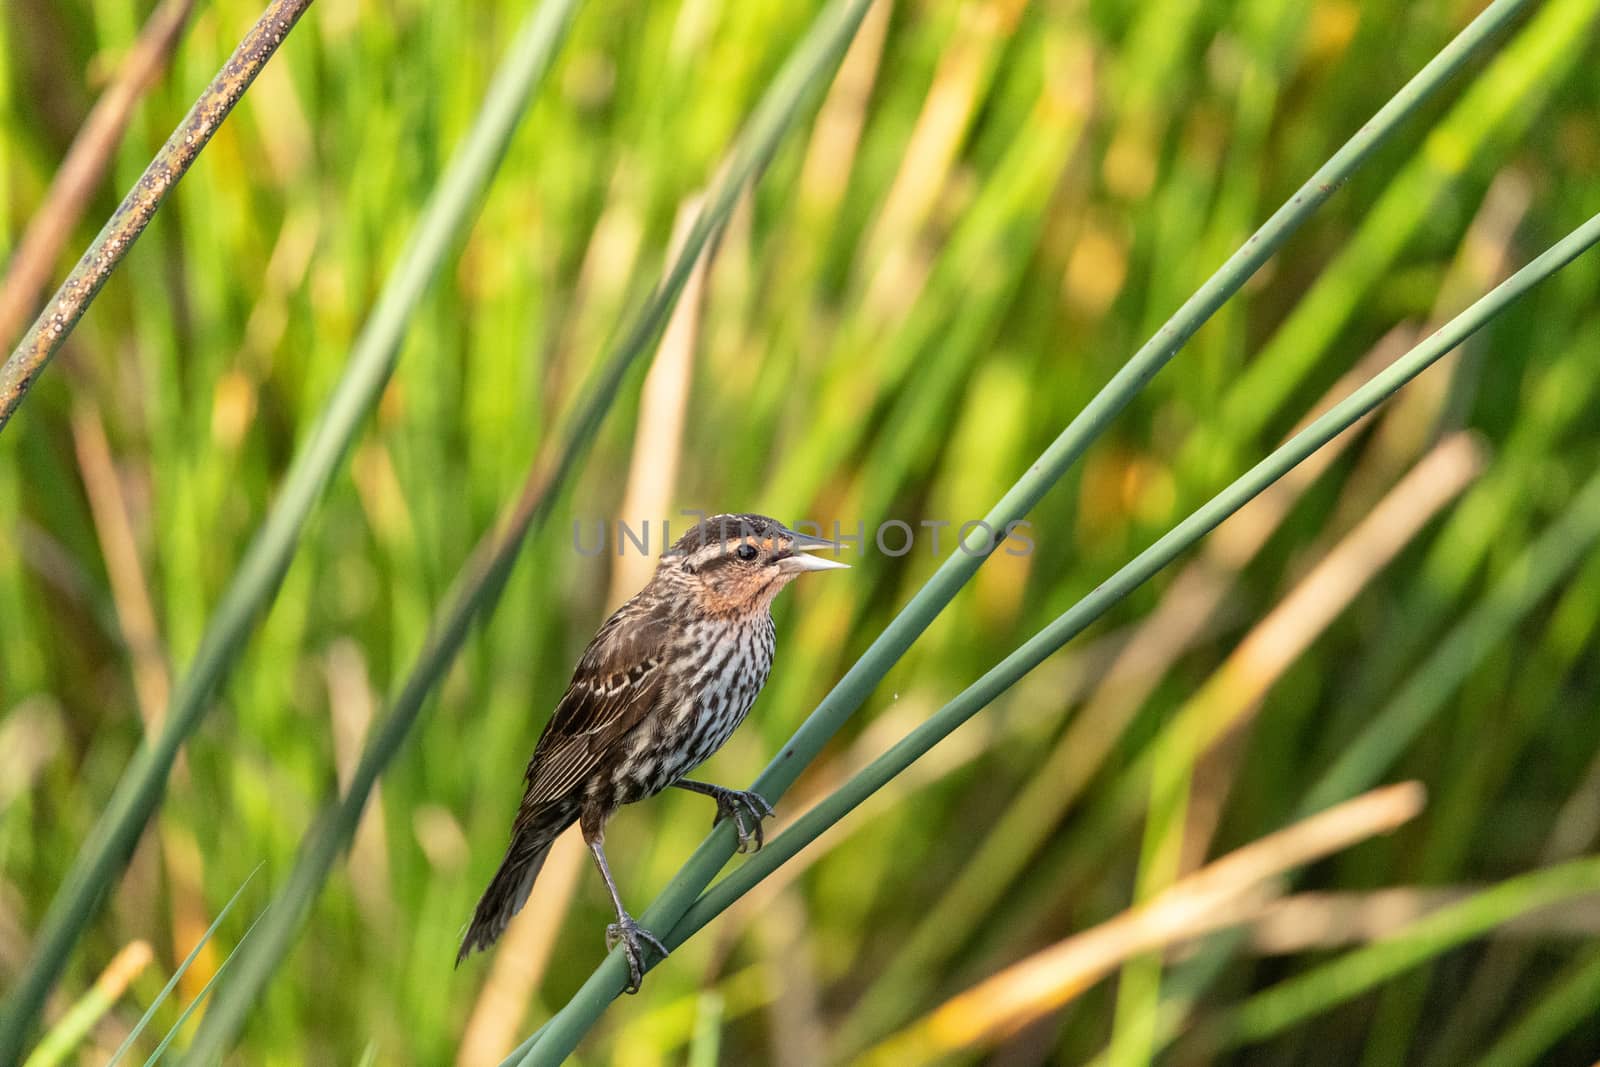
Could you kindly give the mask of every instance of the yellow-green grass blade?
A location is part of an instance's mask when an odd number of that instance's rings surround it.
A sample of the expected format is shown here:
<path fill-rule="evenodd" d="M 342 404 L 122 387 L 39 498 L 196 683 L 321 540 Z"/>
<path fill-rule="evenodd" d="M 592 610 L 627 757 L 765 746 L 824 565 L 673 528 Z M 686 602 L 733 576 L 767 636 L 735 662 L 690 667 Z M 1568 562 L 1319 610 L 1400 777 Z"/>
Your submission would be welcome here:
<path fill-rule="evenodd" d="M 1337 188 L 1397 126 L 1527 5 L 1492 4 L 1384 106 L 1237 250 L 1198 292 L 1139 350 L 984 519 L 994 530 L 1024 516 L 1144 385 Z M 827 740 L 980 565 L 981 558 L 957 551 L 950 556 L 824 701 L 788 747 L 803 758 L 787 754 L 756 783 L 765 796 L 782 792 L 804 764 Z M 900 973 L 935 974 L 934 968 L 910 960 L 896 962 Z M 699 854 L 691 862 L 697 880 L 708 865 Z M 881 1014 L 876 996 L 868 1014 Z M 931 948 L 924 938 L 920 949 Z M 677 885 L 667 891 L 675 897 Z"/>
<path fill-rule="evenodd" d="M 136 940 L 128 944 L 112 958 L 95 982 L 62 1014 L 27 1058 L 23 1067 L 55 1067 L 69 1060 L 95 1027 L 115 1006 L 130 982 L 150 963 L 153 953 L 148 941 Z"/>
<path fill-rule="evenodd" d="M 106 1067 L 114 1067 L 127 1052 L 150 1022 L 161 1005 L 169 995 L 215 933 L 239 899 L 249 882 L 260 869 L 259 865 L 244 881 L 217 914 L 215 918 L 151 1003 L 108 1062 Z"/>
<path fill-rule="evenodd" d="M 194 1012 L 206 1002 L 213 988 L 236 958 L 244 949 L 255 929 L 271 910 L 260 913 L 247 929 L 234 949 L 221 963 L 216 971 L 180 1014 L 178 1018 L 146 1060 L 143 1067 L 151 1067 L 158 1062 Z"/>
<path fill-rule="evenodd" d="M 527 536 L 544 526 L 617 397 L 630 370 L 642 360 L 664 328 L 698 258 L 726 224 L 743 192 L 768 162 L 813 89 L 832 71 L 867 7 L 869 0 L 849 0 L 826 9 L 761 99 L 707 200 L 652 296 L 629 323 L 568 424 L 554 458 L 539 457 L 528 472 L 521 495 L 464 566 L 386 719 L 366 746 L 344 796 L 322 814 L 304 840 L 299 860 L 274 903 L 271 916 L 207 1015 L 188 1055 L 200 1063 L 222 1056 L 293 941 L 336 860 L 354 834 L 371 791 L 408 736 L 423 707 L 462 647 L 474 622 L 494 610 Z"/>
<path fill-rule="evenodd" d="M 1225 303 L 1396 127 L 1526 5 L 1521 1 L 1491 4 L 1389 101 L 1304 184 L 1116 374 L 984 518 L 990 529 L 1001 530 L 1026 515 L 1127 404 L 1221 305 Z M 955 551 L 948 557 L 815 710 L 754 785 L 768 799 L 778 799 L 988 557 L 982 552 Z M 621 956 L 614 953 L 551 1021 L 542 1039 L 523 1059 L 524 1064 L 554 1063 L 565 1057 L 626 983 Z M 732 827 L 722 827 L 707 839 L 640 919 L 648 929 L 673 928 L 733 853 Z"/>
<path fill-rule="evenodd" d="M 1295 389 L 1309 376 L 1370 293 L 1395 266 L 1413 237 L 1428 223 L 1435 206 L 1486 149 L 1524 132 L 1543 102 L 1579 62 L 1600 10 L 1598 0 L 1558 0 L 1543 5 L 1423 142 L 1421 151 L 1396 177 L 1356 233 L 1225 396 L 1217 415 L 1186 444 L 1180 463 L 1203 486 L 1215 472 L 1230 469 L 1237 452 L 1284 410 Z"/>
<path fill-rule="evenodd" d="M 666 938 L 669 946 L 681 943 L 917 759 L 1200 538 L 1295 465 L 1367 413 L 1497 315 L 1503 308 L 1600 241 L 1600 216 L 1593 217 L 1316 420 L 1130 562 L 822 802 L 692 905 Z M 620 957 L 613 955 L 569 1004 L 551 1020 L 542 1039 L 520 1059 L 525 1066 L 556 1063 L 569 1054 L 586 1026 L 620 990 L 622 974 L 605 974 L 610 965 L 621 971 Z"/>
<path fill-rule="evenodd" d="M 314 0 L 272 0 L 227 62 L 210 83 L 151 162 L 0 369 L 0 433 L 4 429 L 37 378 L 68 337 L 113 272 L 133 246 L 176 184 L 186 173 L 240 99 Z"/>
<path fill-rule="evenodd" d="M 706 990 L 697 999 L 694 1027 L 687 1058 L 688 1067 L 716 1067 L 720 1062 L 721 1040 L 724 1009 L 724 999 L 722 994 L 715 990 Z"/>
<path fill-rule="evenodd" d="M 1589 340 L 1600 319 L 1579 324 L 1574 337 L 1542 372 L 1525 401 L 1525 413 L 1511 429 L 1490 470 L 1452 512 L 1423 560 L 1413 587 L 1390 623 L 1377 633 L 1344 702 L 1356 710 L 1386 704 L 1402 686 L 1406 669 L 1418 660 L 1420 650 L 1437 645 L 1440 630 L 1453 613 L 1463 612 L 1473 581 L 1494 552 L 1527 536 L 1516 524 L 1532 510 L 1535 487 L 1548 479 L 1551 456 L 1561 454 L 1563 436 L 1581 423 L 1600 385 L 1593 372 Z"/>
<path fill-rule="evenodd" d="M 1523 552 L 1482 601 L 1453 628 L 1395 696 L 1344 749 L 1339 759 L 1312 785 L 1299 809 L 1303 813 L 1319 810 L 1361 791 L 1380 779 L 1449 700 L 1472 670 L 1555 586 L 1600 538 L 1600 475 L 1587 482 L 1565 513 Z"/>
<path fill-rule="evenodd" d="M 1592 1022 L 1600 1005 L 1600 953 L 1592 950 L 1581 955 L 1533 996 L 1527 998 L 1528 1006 L 1521 1016 L 1509 1026 L 1476 1063 L 1477 1067 L 1522 1067 L 1548 1061 L 1543 1059 L 1560 1039 Z"/>
<path fill-rule="evenodd" d="M 1486 655 L 1545 598 L 1600 537 L 1600 476 L 1593 477 L 1564 511 L 1533 543 L 1528 545 L 1478 604 L 1472 607 L 1354 741 L 1325 773 L 1312 784 L 1296 809 L 1300 817 L 1324 809 L 1379 782 L 1425 726 L 1448 705 L 1449 701 Z M 1196 959 L 1178 971 L 1171 984 L 1174 991 L 1165 1003 L 1191 1004 L 1219 973 L 1237 945 L 1237 935 L 1222 935 L 1214 939 Z M 1175 1035 L 1174 1027 L 1164 1027 L 1158 1042 L 1161 1047 Z"/>
<path fill-rule="evenodd" d="M 1277 478 L 1393 394 L 1530 289 L 1600 241 L 1600 216 L 1595 216 L 1297 434 L 1100 585 L 816 807 L 704 895 L 667 939 L 669 944 L 679 944 L 811 841 L 1082 630 Z M 1585 497 L 1600 494 L 1599 476 Z"/>
<path fill-rule="evenodd" d="M 1149 785 L 1150 802 L 1145 818 L 1133 904 L 1142 904 L 1159 895 L 1179 877 L 1192 781 L 1199 753 L 1189 744 L 1158 745 L 1152 764 Z M 1123 964 L 1118 977 L 1108 1061 L 1111 1067 L 1130 1067 L 1150 1061 L 1154 1047 L 1165 954 L 1157 951 L 1140 955 Z"/>
<path fill-rule="evenodd" d="M 1319 1013 L 1330 1010 L 1447 951 L 1486 934 L 1526 913 L 1600 892 L 1600 859 L 1586 858 L 1513 878 L 1425 917 L 1389 939 L 1352 952 L 1263 991 L 1230 1010 L 1208 1027 L 1201 1043 L 1216 1051 L 1262 1042 Z"/>
<path fill-rule="evenodd" d="M 576 0 L 545 0 L 513 40 L 479 117 L 423 212 L 358 341 L 341 378 L 292 463 L 275 502 L 219 602 L 187 673 L 174 688 L 160 735 L 141 745 L 52 901 L 30 963 L 0 1012 L 0 1065 L 14 1060 L 39 1010 L 98 903 L 127 860 L 142 829 L 159 804 L 169 772 L 185 739 L 195 731 L 254 624 L 277 590 L 311 511 L 391 375 L 410 316 L 469 223 L 539 80 L 548 69 L 576 9 Z"/>

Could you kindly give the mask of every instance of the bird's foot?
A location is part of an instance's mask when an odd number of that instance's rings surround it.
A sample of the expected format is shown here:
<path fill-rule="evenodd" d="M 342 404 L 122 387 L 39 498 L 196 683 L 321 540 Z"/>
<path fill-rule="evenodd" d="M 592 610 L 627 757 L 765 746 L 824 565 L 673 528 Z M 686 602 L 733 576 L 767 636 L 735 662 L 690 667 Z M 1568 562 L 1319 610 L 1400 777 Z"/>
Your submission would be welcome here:
<path fill-rule="evenodd" d="M 619 942 L 623 945 L 628 965 L 630 980 L 625 992 L 635 995 L 641 987 L 643 974 L 648 968 L 642 948 L 647 945 L 655 950 L 663 960 L 669 955 L 669 950 L 659 938 L 638 924 L 636 920 L 624 913 L 619 917 L 619 921 L 608 926 L 606 930 L 606 940 L 608 951 L 615 948 Z"/>
<path fill-rule="evenodd" d="M 717 805 L 717 813 L 713 826 L 725 819 L 732 819 L 738 835 L 738 853 L 759 851 L 764 844 L 763 819 L 774 815 L 774 810 L 768 801 L 757 792 L 735 790 L 722 787 L 710 787 L 714 790 L 711 794 Z"/>

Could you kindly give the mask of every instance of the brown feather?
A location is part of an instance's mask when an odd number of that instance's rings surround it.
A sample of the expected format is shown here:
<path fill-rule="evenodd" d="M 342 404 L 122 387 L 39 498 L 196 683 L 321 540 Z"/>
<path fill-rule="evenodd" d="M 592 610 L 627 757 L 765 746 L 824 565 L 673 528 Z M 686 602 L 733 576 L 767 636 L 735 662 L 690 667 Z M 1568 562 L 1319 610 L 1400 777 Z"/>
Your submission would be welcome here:
<path fill-rule="evenodd" d="M 640 593 L 609 618 L 583 654 L 566 691 L 536 745 L 526 773 L 527 789 L 522 806 L 524 812 L 560 797 L 576 785 L 603 760 L 609 749 L 650 712 L 660 693 L 668 629 L 665 604 Z"/>

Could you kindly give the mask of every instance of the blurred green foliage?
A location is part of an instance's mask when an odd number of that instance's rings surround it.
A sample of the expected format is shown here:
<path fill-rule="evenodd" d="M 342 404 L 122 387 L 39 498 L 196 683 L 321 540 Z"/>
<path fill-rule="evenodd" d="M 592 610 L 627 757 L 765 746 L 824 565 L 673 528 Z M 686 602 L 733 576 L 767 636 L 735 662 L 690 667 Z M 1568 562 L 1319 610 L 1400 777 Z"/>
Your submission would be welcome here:
<path fill-rule="evenodd" d="M 1314 2 L 879 3 L 816 120 L 789 140 L 720 243 L 705 282 L 676 479 L 659 489 L 665 509 L 759 510 L 843 526 L 978 518 L 1133 349 L 1286 195 L 1460 28 L 1471 4 Z M 732 914 L 654 973 L 581 1053 L 599 1063 L 742 1062 L 804 1063 L 908 1022 L 1017 956 L 1126 908 L 1140 879 L 1137 835 L 1108 832 L 1151 737 L 1437 438 L 1470 429 L 1487 451 L 1487 469 L 1446 515 L 1426 524 L 1284 672 L 1189 803 L 1214 802 L 1211 854 L 1284 826 L 1399 692 L 1438 702 L 1404 750 L 1362 769 L 1369 780 L 1422 779 L 1433 799 L 1420 821 L 1309 871 L 1302 888 L 1345 891 L 1496 883 L 1598 847 L 1571 823 L 1598 794 L 1600 554 L 1576 544 L 1556 589 L 1517 603 L 1499 639 L 1450 673 L 1429 655 L 1461 620 L 1501 611 L 1523 555 L 1569 508 L 1600 457 L 1594 393 L 1600 263 L 1589 258 L 1508 311 L 1351 444 L 1301 496 L 1131 712 L 1063 818 L 983 912 L 933 938 L 921 973 L 894 962 L 1003 812 L 1032 786 L 1116 644 L 1161 608 L 1169 574 L 960 735 L 761 908 Z M 419 208 L 467 126 L 523 5 L 320 0 L 187 177 L 0 442 L 0 943 L 0 990 L 15 978 L 40 915 L 142 733 L 140 681 L 183 669 L 296 444 L 325 399 Z M 65 1012 L 128 940 L 152 941 L 159 959 L 92 1039 L 111 1050 L 218 909 L 261 862 L 239 913 L 281 881 L 370 717 L 413 659 L 447 584 L 578 391 L 609 335 L 656 279 L 682 205 L 696 194 L 817 5 L 615 1 L 586 10 L 513 145 L 470 238 L 417 315 L 385 399 L 319 509 L 283 586 L 182 763 L 153 831 L 80 950 L 53 1012 Z M 1600 208 L 1596 0 L 1546 0 L 1505 45 L 1416 118 L 1168 368 L 1033 515 L 1031 555 L 998 554 L 901 664 L 791 804 L 799 805 L 931 711 L 1263 452 L 1393 328 L 1435 321 Z M 616 518 L 636 462 L 637 374 L 552 524 L 530 545 L 494 618 L 471 643 L 382 783 L 373 840 L 334 878 L 243 1037 L 245 1062 L 450 1062 L 489 968 L 451 969 L 456 936 L 502 847 L 527 754 L 579 651 L 610 607 L 616 558 L 574 552 L 572 522 Z M 1254 1062 L 1463 1062 L 1492 1042 L 1497 1062 L 1591 1063 L 1600 1045 L 1576 1020 L 1600 1010 L 1591 953 L 1559 930 L 1518 943 L 1437 944 L 1414 969 L 1232 1054 L 1195 1041 L 1189 1057 Z M 0 247 L 14 244 L 78 125 L 150 7 L 103 0 L 16 0 L 0 16 Z M 707 777 L 746 782 L 936 563 L 927 536 L 904 558 L 867 550 L 849 579 L 800 585 L 779 603 L 780 653 L 769 692 Z M 259 11 L 243 0 L 199 4 L 167 78 L 149 92 L 70 254 L 76 253 Z M 704 804 L 666 794 L 617 818 L 607 845 L 629 901 L 647 901 L 705 831 Z M 586 868 L 534 1000 L 508 1029 L 522 1033 L 564 1001 L 600 957 L 608 903 Z M 1007 1062 L 1083 1062 L 1110 1041 L 1115 982 L 1011 1040 Z M 1193 1011 L 1236 1033 L 1262 991 L 1324 959 L 1228 954 Z M 149 591 L 156 644 L 141 639 L 128 565 Z M 249 925 L 238 913 L 215 939 L 224 952 Z M 125 529 L 102 510 L 110 483 Z"/>

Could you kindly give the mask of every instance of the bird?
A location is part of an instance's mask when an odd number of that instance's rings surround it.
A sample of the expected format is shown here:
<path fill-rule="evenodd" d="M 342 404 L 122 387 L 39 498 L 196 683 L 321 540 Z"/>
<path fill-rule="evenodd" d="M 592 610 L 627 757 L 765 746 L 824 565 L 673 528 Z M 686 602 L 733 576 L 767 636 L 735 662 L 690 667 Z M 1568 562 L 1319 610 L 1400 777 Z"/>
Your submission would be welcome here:
<path fill-rule="evenodd" d="M 699 522 L 664 551 L 648 584 L 607 619 L 580 657 L 570 683 L 540 735 L 525 772 L 523 796 L 513 823 L 507 852 L 476 907 L 458 950 L 457 966 L 473 952 L 493 945 L 525 903 L 555 839 L 576 821 L 608 891 L 617 919 L 605 929 L 608 952 L 622 944 L 629 969 L 628 993 L 637 993 L 646 967 L 646 946 L 665 958 L 668 948 L 627 912 L 603 848 L 605 824 L 619 808 L 675 787 L 708 796 L 716 803 L 715 823 L 732 819 L 740 852 L 759 850 L 764 841 L 762 823 L 774 810 L 758 792 L 733 789 L 684 777 L 723 745 L 744 719 L 768 678 L 776 644 L 770 607 L 777 594 L 800 574 L 849 566 L 838 559 L 840 544 L 790 529 L 772 518 L 755 514 L 719 514 Z"/>

